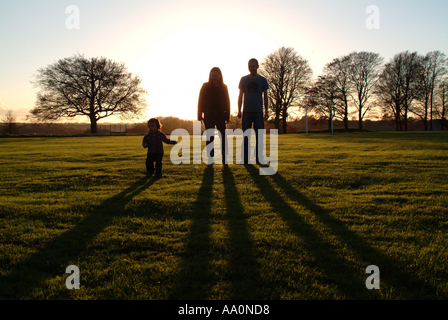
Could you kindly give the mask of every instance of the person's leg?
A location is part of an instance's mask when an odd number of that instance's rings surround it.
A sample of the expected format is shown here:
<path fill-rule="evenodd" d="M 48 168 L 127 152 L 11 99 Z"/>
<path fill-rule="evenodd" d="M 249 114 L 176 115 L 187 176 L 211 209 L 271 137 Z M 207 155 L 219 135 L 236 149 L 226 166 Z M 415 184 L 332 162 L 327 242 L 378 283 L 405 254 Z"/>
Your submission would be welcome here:
<path fill-rule="evenodd" d="M 241 151 L 242 149 L 242 160 L 244 164 L 248 164 L 249 162 L 249 153 L 250 147 L 249 149 L 250 143 L 250 136 L 243 136 L 242 146 Z M 242 129 L 243 133 L 245 132 L 252 127 L 252 118 L 251 113 L 243 112 L 242 119 Z"/>
<path fill-rule="evenodd" d="M 211 129 L 215 129 L 215 120 L 213 115 L 209 114 L 205 114 L 204 119 L 205 130 Z M 212 149 L 210 153 L 211 157 L 214 157 L 214 134 L 207 134 L 207 139 L 206 146 L 209 146 L 207 145 L 212 144 Z"/>
<path fill-rule="evenodd" d="M 148 152 L 147 156 L 146 163 L 145 162 L 147 171 L 150 175 L 154 174 L 154 159 L 153 154 L 149 154 Z"/>
<path fill-rule="evenodd" d="M 155 154 L 154 156 L 156 164 L 155 170 L 156 168 L 156 175 L 161 176 L 162 174 L 162 166 L 163 154 Z"/>
<path fill-rule="evenodd" d="M 224 159 L 225 159 L 227 154 L 226 151 L 227 137 L 226 139 L 225 132 L 226 127 L 225 118 L 222 116 L 218 116 L 216 120 L 216 126 L 221 136 L 221 152 L 223 160 L 223 165 L 224 163 Z"/>
<path fill-rule="evenodd" d="M 263 139 L 261 135 L 259 140 L 259 135 L 258 130 L 260 129 L 264 129 L 264 123 L 263 114 L 261 111 L 260 113 L 256 113 L 255 112 L 253 122 L 254 120 L 254 128 L 256 140 L 255 153 L 256 161 L 259 161 L 263 155 L 262 153 L 258 154 L 258 150 L 263 150 L 264 145 L 263 144 Z M 260 147 L 262 149 L 259 149 L 259 145 Z"/>

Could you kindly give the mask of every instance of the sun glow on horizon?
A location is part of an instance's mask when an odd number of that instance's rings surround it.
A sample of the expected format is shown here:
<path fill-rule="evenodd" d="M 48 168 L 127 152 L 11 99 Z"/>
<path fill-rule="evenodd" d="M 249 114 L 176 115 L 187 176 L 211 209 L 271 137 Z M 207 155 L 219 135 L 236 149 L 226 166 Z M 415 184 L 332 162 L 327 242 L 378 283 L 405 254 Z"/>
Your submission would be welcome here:
<path fill-rule="evenodd" d="M 228 86 L 232 112 L 237 109 L 238 84 L 241 77 L 248 74 L 247 63 L 250 58 L 255 57 L 261 62 L 263 57 L 275 48 L 277 44 L 260 34 L 236 24 L 210 22 L 192 25 L 186 28 L 179 28 L 174 32 L 169 33 L 166 38 L 159 40 L 154 47 L 148 44 L 146 54 L 135 70 L 143 80 L 143 85 L 148 91 L 148 117 L 159 116 L 172 116 L 188 120 L 197 119 L 197 101 L 202 84 L 208 81 L 210 70 L 214 67 L 219 67 L 223 74 L 224 82 Z"/>
<path fill-rule="evenodd" d="M 381 0 L 375 3 L 381 11 L 381 28 L 372 30 L 366 28 L 366 19 L 370 18 L 365 8 L 370 4 L 363 1 L 298 1 L 288 0 L 255 2 L 243 0 L 214 1 L 200 0 L 183 1 L 175 0 L 137 0 L 130 2 L 115 0 L 78 0 L 75 4 L 79 9 L 80 29 L 67 28 L 67 19 L 72 19 L 72 14 L 67 12 L 68 2 L 54 0 L 42 1 L 0 1 L 0 28 L 3 32 L 0 61 L 4 61 L 0 78 L 0 115 L 10 108 L 18 119 L 23 120 L 35 106 L 37 90 L 30 82 L 38 69 L 64 58 L 80 53 L 88 58 L 103 57 L 125 64 L 128 70 L 142 79 L 142 85 L 147 91 L 148 113 L 131 121 L 143 121 L 146 117 L 170 115 L 186 119 L 196 119 L 197 101 L 202 83 L 206 82 L 211 68 L 220 67 L 229 90 L 232 111 L 237 110 L 238 83 L 241 77 L 248 74 L 247 62 L 252 56 L 261 62 L 266 55 L 282 47 L 292 47 L 309 62 L 315 78 L 322 73 L 322 68 L 333 59 L 357 51 L 379 52 L 386 62 L 399 52 L 407 50 L 425 54 L 431 51 L 439 50 L 447 54 L 448 42 L 444 42 L 447 20 L 443 18 L 448 6 L 446 1 L 419 2 L 411 1 L 405 5 L 389 1 Z M 120 118 L 112 116 L 103 121 L 121 122 Z M 88 117 L 82 116 L 79 121 L 86 121 Z M 421 20 L 422 15 L 431 19 Z"/>

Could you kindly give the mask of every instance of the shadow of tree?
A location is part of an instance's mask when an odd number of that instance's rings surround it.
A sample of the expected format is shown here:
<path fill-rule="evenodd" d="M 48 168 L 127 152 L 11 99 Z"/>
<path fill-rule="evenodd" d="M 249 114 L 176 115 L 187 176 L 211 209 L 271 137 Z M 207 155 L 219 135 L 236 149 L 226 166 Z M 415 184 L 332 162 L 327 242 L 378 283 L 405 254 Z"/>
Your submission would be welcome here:
<path fill-rule="evenodd" d="M 0 297 L 4 299 L 24 299 L 28 298 L 30 293 L 36 288 L 45 280 L 52 277 L 65 274 L 65 268 L 71 264 L 71 262 L 80 257 L 87 247 L 90 241 L 104 230 L 108 226 L 112 223 L 114 218 L 124 213 L 126 205 L 136 196 L 152 185 L 158 179 L 155 177 L 144 177 L 133 184 L 128 188 L 116 195 L 108 199 L 101 204 L 91 209 L 91 212 L 74 227 L 56 237 L 42 249 L 33 254 L 24 261 L 12 266 L 12 270 L 4 276 L 0 277 Z"/>

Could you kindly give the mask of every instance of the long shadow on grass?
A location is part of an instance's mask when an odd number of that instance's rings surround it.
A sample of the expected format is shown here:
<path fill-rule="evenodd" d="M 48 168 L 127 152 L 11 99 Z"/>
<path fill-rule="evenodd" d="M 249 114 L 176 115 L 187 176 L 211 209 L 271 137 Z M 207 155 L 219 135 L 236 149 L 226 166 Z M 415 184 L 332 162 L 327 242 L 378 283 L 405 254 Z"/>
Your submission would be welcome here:
<path fill-rule="evenodd" d="M 231 265 L 230 276 L 230 280 L 232 287 L 231 299 L 262 299 L 263 297 L 259 296 L 259 287 L 261 282 L 259 272 L 259 267 L 254 256 L 252 245 L 243 206 L 242 206 L 233 175 L 227 164 L 223 168 L 223 181 L 225 189 L 225 195 L 228 225 L 230 236 Z"/>
<path fill-rule="evenodd" d="M 199 190 L 197 199 L 193 208 L 189 240 L 184 254 L 179 273 L 172 292 L 169 297 L 170 300 L 185 299 L 206 299 L 213 281 L 213 276 L 209 271 L 209 261 L 211 253 L 211 242 L 210 238 L 211 228 L 210 223 L 212 199 L 212 191 L 214 180 L 214 170 L 213 165 L 209 165 L 204 171 L 202 184 Z"/>
<path fill-rule="evenodd" d="M 295 202 L 311 211 L 317 219 L 331 229 L 332 233 L 345 243 L 365 265 L 362 269 L 356 268 L 350 262 L 339 256 L 333 245 L 325 240 L 294 210 L 270 184 L 267 178 L 259 175 L 259 171 L 252 165 L 246 167 L 260 191 L 266 199 L 288 225 L 297 235 L 305 240 L 307 251 L 313 255 L 318 263 L 317 267 L 321 269 L 330 283 L 336 285 L 338 291 L 344 294 L 346 298 L 351 299 L 376 297 L 374 290 L 370 292 L 365 286 L 365 282 L 360 280 L 369 277 L 365 272 L 365 268 L 370 265 L 376 265 L 380 268 L 380 279 L 393 288 L 392 298 L 417 299 L 430 295 L 435 297 L 435 289 L 408 272 L 383 253 L 372 247 L 367 241 L 345 226 L 328 212 L 298 191 L 278 173 L 270 178 Z"/>
<path fill-rule="evenodd" d="M 108 226 L 112 224 L 114 218 L 121 215 L 125 212 L 125 206 L 137 195 L 152 185 L 158 179 L 155 177 L 149 178 L 145 177 L 137 181 L 128 188 L 116 195 L 110 198 L 98 206 L 93 208 L 84 219 L 79 222 L 76 226 L 55 238 L 42 249 L 33 254 L 23 262 L 13 267 L 11 271 L 6 275 L 0 278 L 0 298 L 5 299 L 26 299 L 33 290 L 41 285 L 44 280 L 57 276 L 61 276 L 65 274 L 65 268 L 78 258 L 86 249 L 90 241 Z M 82 287 L 82 274 L 83 270 L 80 270 Z M 64 281 L 60 286 L 66 286 Z"/>

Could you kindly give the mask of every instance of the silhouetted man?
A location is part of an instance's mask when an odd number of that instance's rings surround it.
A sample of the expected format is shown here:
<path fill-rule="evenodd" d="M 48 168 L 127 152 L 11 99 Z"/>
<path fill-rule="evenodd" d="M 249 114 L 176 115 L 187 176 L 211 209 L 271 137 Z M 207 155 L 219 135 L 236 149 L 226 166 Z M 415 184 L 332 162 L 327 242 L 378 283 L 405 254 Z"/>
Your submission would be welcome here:
<path fill-rule="evenodd" d="M 257 162 L 263 162 L 259 160 L 262 154 L 258 155 L 258 144 L 260 143 L 261 149 L 263 141 L 258 139 L 258 129 L 264 129 L 264 120 L 268 120 L 268 98 L 267 91 L 269 88 L 267 79 L 258 74 L 259 65 L 257 59 L 250 59 L 248 65 L 248 67 L 250 74 L 241 78 L 239 85 L 238 110 L 238 118 L 242 118 L 242 128 L 243 132 L 252 127 L 252 123 L 255 131 L 256 140 L 255 155 Z M 249 155 L 249 151 L 248 147 L 249 143 L 249 138 L 244 137 L 243 142 L 243 162 L 248 164 Z M 263 118 L 263 102 L 264 100 L 265 114 Z M 243 113 L 241 115 L 241 109 L 244 101 Z"/>

